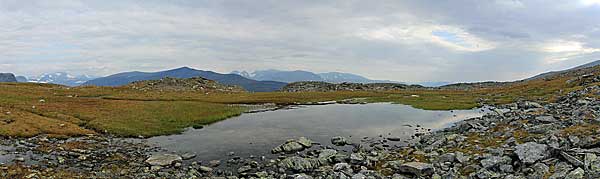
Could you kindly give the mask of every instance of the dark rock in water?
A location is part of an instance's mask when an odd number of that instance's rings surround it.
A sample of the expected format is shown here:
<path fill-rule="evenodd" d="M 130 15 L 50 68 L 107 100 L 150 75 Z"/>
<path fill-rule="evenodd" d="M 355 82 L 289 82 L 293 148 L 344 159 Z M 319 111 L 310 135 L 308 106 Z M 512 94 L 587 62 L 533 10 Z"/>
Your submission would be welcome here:
<path fill-rule="evenodd" d="M 0 73 L 0 82 L 18 82 L 15 76 L 13 75 L 15 74 L 9 73 Z"/>
<path fill-rule="evenodd" d="M 392 141 L 400 141 L 401 139 L 397 137 L 388 137 L 387 140 Z"/>

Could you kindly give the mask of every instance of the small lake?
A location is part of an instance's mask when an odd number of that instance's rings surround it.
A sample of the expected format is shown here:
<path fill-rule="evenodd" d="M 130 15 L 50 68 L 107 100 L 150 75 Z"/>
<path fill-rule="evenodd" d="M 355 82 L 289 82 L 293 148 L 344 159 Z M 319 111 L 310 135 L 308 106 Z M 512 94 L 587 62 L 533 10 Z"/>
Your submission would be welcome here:
<path fill-rule="evenodd" d="M 447 127 L 458 121 L 474 117 L 482 116 L 484 113 L 482 109 L 446 111 L 433 111 L 417 109 L 406 105 L 381 103 L 359 105 L 341 104 L 314 106 L 301 106 L 291 109 L 245 114 L 209 125 L 202 129 L 191 129 L 179 135 L 161 136 L 147 139 L 147 141 L 172 152 L 183 153 L 197 153 L 197 159 L 205 161 L 224 158 L 228 153 L 233 152 L 239 156 L 268 156 L 271 149 L 283 143 L 288 139 L 295 139 L 299 137 L 306 137 L 323 145 L 330 145 L 330 139 L 334 136 L 343 136 L 355 142 L 359 142 L 363 137 L 393 137 L 403 139 L 393 145 L 406 145 L 402 141 L 410 139 L 415 133 L 418 125 L 426 130 L 430 129 L 434 130 Z"/>

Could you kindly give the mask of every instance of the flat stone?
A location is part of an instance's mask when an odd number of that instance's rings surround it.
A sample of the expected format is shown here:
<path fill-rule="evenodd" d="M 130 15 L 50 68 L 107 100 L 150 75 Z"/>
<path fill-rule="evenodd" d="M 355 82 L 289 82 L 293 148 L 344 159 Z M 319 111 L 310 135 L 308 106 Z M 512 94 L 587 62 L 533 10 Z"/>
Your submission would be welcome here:
<path fill-rule="evenodd" d="M 184 160 L 188 160 L 192 159 L 196 157 L 196 154 L 190 153 L 185 153 L 181 155 L 182 159 Z"/>
<path fill-rule="evenodd" d="M 417 162 L 408 162 L 410 163 L 405 163 L 399 166 L 398 171 L 405 173 L 412 174 L 418 176 L 429 176 L 433 174 L 434 172 L 434 168 L 432 164 Z"/>
<path fill-rule="evenodd" d="M 539 116 L 535 118 L 535 122 L 536 121 L 543 123 L 550 123 L 557 122 L 557 120 L 552 116 Z"/>
<path fill-rule="evenodd" d="M 527 143 L 518 145 L 517 144 L 515 153 L 517 154 L 520 160 L 524 163 L 528 164 L 532 164 L 542 159 L 546 158 L 548 154 L 547 151 L 548 147 L 544 144 L 540 144 L 533 142 L 529 142 Z"/>
<path fill-rule="evenodd" d="M 209 173 L 213 171 L 213 169 L 209 167 L 205 166 L 200 166 L 199 169 L 201 172 Z"/>
<path fill-rule="evenodd" d="M 488 169 L 499 167 L 501 165 L 505 164 L 509 164 L 511 161 L 510 157 L 502 157 L 496 156 L 493 156 L 489 157 L 480 161 L 481 165 L 485 168 Z"/>
<path fill-rule="evenodd" d="M 183 160 L 181 156 L 173 154 L 155 154 L 148 158 L 145 162 L 150 165 L 153 166 L 166 166 L 171 165 L 176 162 L 180 162 Z"/>

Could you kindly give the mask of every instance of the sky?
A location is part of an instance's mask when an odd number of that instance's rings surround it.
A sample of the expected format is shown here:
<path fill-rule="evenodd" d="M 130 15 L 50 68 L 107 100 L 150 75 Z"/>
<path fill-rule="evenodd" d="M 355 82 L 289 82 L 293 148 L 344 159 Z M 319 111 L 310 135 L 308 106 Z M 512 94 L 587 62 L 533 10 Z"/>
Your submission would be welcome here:
<path fill-rule="evenodd" d="M 236 70 L 252 71 L 266 69 L 293 70 L 306 70 L 316 72 L 338 71 L 358 74 L 374 79 L 383 79 L 408 82 L 437 81 L 463 82 L 472 81 L 505 81 L 522 79 L 547 71 L 564 69 L 600 59 L 600 0 L 389 0 L 367 1 L 341 0 L 300 0 L 296 1 L 266 0 L 257 1 L 251 0 L 87 0 L 83 1 L 69 0 L 0 0 L 0 71 L 30 76 L 50 72 L 67 72 L 77 75 L 85 74 L 99 76 L 128 71 L 157 71 L 185 66 L 224 73 Z"/>

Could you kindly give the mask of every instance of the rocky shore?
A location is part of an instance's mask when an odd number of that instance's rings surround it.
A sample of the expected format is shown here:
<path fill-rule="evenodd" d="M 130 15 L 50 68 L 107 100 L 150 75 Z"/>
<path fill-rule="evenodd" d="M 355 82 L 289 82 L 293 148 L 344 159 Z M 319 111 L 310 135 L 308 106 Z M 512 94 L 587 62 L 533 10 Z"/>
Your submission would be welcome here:
<path fill-rule="evenodd" d="M 341 136 L 333 136 L 329 144 L 318 144 L 306 138 L 291 139 L 272 150 L 276 157 L 269 158 L 262 156 L 238 156 L 234 153 L 214 161 L 198 161 L 193 154 L 174 154 L 136 142 L 104 136 L 89 136 L 71 139 L 51 139 L 41 136 L 28 139 L 3 139 L 0 149 L 0 157 L 12 156 L 10 161 L 0 166 L 0 178 L 294 178 L 299 179 L 322 178 L 392 178 L 396 179 L 419 178 L 452 179 L 456 178 L 489 179 L 499 178 L 518 179 L 548 178 L 589 179 L 600 178 L 600 103 L 594 96 L 599 95 L 600 87 L 594 86 L 572 92 L 553 103 L 546 104 L 526 101 L 492 107 L 493 111 L 483 116 L 462 121 L 451 127 L 435 132 L 415 126 L 419 132 L 403 146 L 391 145 L 389 141 L 397 141 L 402 139 L 387 136 L 365 137 L 357 141 Z"/>

